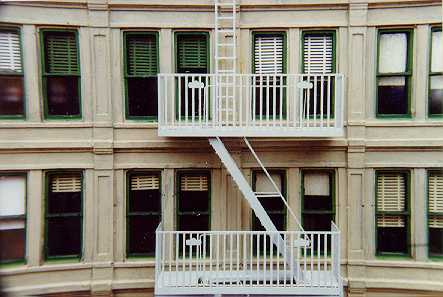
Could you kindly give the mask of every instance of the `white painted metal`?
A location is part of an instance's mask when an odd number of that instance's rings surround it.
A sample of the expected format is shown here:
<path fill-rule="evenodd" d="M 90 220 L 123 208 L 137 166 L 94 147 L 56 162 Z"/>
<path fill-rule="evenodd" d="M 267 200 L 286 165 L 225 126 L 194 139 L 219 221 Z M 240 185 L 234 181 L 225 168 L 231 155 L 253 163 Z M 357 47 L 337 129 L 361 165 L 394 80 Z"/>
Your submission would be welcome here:
<path fill-rule="evenodd" d="M 156 278 L 155 295 L 163 295 L 234 294 L 313 295 L 342 296 L 342 281 L 340 275 L 340 233 L 337 227 L 332 223 L 331 231 L 286 231 L 282 232 L 274 231 L 162 231 L 160 225 L 156 233 Z M 283 238 L 286 248 L 301 265 L 301 272 L 307 277 L 303 279 L 295 280 L 292 273 L 295 269 L 283 259 L 277 247 L 266 244 L 276 237 Z M 307 244 L 299 244 L 306 238 L 314 238 Z"/>
<path fill-rule="evenodd" d="M 19 32 L 15 31 L 7 30 L 8 29 L 0 31 L 0 70 L 5 71 L 18 72 L 22 72 L 21 48 L 20 47 L 20 37 Z"/>
<path fill-rule="evenodd" d="M 160 74 L 158 78 L 159 102 L 159 136 L 198 137 L 211 137 L 220 136 L 243 137 L 335 137 L 343 136 L 343 76 L 338 74 L 187 74 Z"/>

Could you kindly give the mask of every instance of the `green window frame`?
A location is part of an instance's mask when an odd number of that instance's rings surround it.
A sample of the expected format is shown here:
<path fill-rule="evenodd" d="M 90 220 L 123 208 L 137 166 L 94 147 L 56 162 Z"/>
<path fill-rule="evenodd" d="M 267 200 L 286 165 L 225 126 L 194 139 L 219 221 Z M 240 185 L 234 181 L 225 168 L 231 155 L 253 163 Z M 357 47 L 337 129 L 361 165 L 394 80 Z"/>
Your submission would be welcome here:
<path fill-rule="evenodd" d="M 55 260 L 75 260 L 80 261 L 83 254 L 83 200 L 84 190 L 83 171 L 75 170 L 66 170 L 61 171 L 51 171 L 46 173 L 45 178 L 45 222 L 44 251 L 44 258 L 46 261 Z M 71 251 L 65 252 L 56 252 L 50 250 L 55 250 L 60 249 L 60 242 L 67 244 L 71 247 Z M 59 235 L 67 233 L 70 240 L 74 240 L 73 244 L 68 242 L 66 238 L 53 240 L 52 235 Z M 74 235 L 77 232 L 78 247 L 74 247 L 75 240 Z M 74 199 L 79 199 L 78 206 L 73 205 Z M 75 224 L 69 225 L 70 221 L 78 220 Z M 64 197 L 61 195 L 70 195 L 71 197 Z M 62 227 L 68 227 L 69 230 L 62 229 Z M 62 209 L 67 207 L 67 212 Z M 59 243 L 51 246 L 55 242 Z M 51 229 L 52 225 L 56 227 Z M 78 222 L 79 226 L 76 226 Z M 55 198 L 52 197 L 54 194 Z"/>
<path fill-rule="evenodd" d="M 4 250 L 1 250 L 0 261 L 0 268 L 6 265 L 26 264 L 27 258 L 27 202 L 27 193 L 28 189 L 27 184 L 27 174 L 22 172 L 0 172 L 0 181 L 4 178 L 12 178 L 16 177 L 24 179 L 24 186 L 23 190 L 24 198 L 23 204 L 24 210 L 24 214 L 4 215 L 0 215 L 0 223 L 7 221 L 12 221 L 16 223 L 19 221 L 23 221 L 23 228 L 12 229 L 0 229 L 0 234 L 6 230 L 23 230 L 23 241 L 22 245 L 23 257 L 16 257 L 8 259 L 4 259 L 2 258 Z M 0 246 L 5 246 L 6 240 L 8 245 L 11 244 L 10 239 L 5 239 L 5 241 L 2 240 L 2 236 L 0 236 Z M 0 190 L 0 196 L 2 193 Z M 17 239 L 17 237 L 14 238 Z"/>
<path fill-rule="evenodd" d="M 8 36 L 9 45 L 13 46 L 9 48 L 10 52 L 13 48 L 15 50 L 7 54 L 3 52 L 0 55 L 3 58 L 10 58 L 10 62 L 7 66 L 5 61 L 0 64 L 0 97 L 6 96 L 10 96 L 13 91 L 20 99 L 20 103 L 11 103 L 9 108 L 18 109 L 14 112 L 0 114 L 0 120 L 21 120 L 26 118 L 26 104 L 25 102 L 26 98 L 25 93 L 24 76 L 23 53 L 23 49 L 21 29 L 20 27 L 1 26 L 0 29 L 0 34 L 5 34 L 12 33 L 12 35 L 17 35 L 18 39 L 18 45 L 16 40 L 12 40 L 12 36 Z M 0 111 L 6 110 L 0 101 Z M 13 58 L 12 55 L 17 55 L 18 50 L 19 58 Z M 0 41 L 4 44 L 8 43 L 5 39 Z M 6 36 L 2 37 L 6 39 Z"/>
<path fill-rule="evenodd" d="M 433 169 L 427 171 L 427 215 L 428 237 L 428 256 L 432 258 L 443 258 L 443 169 Z"/>
<path fill-rule="evenodd" d="M 410 257 L 410 245 L 411 241 L 410 228 L 410 171 L 406 170 L 376 170 L 375 175 L 375 221 L 374 221 L 376 232 L 375 242 L 376 252 L 376 256 L 385 256 L 389 257 L 393 256 Z M 398 209 L 403 204 L 403 209 L 391 210 L 387 210 L 379 204 L 382 198 L 385 205 L 385 199 L 396 199 L 392 192 L 396 189 L 398 193 L 397 201 L 400 201 L 403 190 L 403 203 L 398 202 Z M 388 237 L 385 241 L 394 244 L 399 244 L 402 238 L 399 238 L 400 234 L 398 228 L 404 229 L 403 232 L 404 247 L 398 246 L 381 246 L 382 236 Z M 403 189 L 401 189 L 401 183 L 394 180 L 397 176 L 398 181 L 402 179 L 404 184 Z M 396 206 L 392 202 L 387 204 L 386 208 Z M 386 184 L 386 187 L 382 189 L 381 184 Z M 383 192 L 384 197 L 379 197 L 381 192 Z M 400 225 L 403 220 L 403 226 L 397 226 Z M 387 249 L 391 249 L 389 252 Z M 380 229 L 385 228 L 385 230 Z"/>
<path fill-rule="evenodd" d="M 126 183 L 127 187 L 126 223 L 126 254 L 128 258 L 137 257 L 151 257 L 155 255 L 155 231 L 161 221 L 162 211 L 161 172 L 157 171 L 134 170 L 127 173 Z M 157 221 L 150 226 L 143 224 L 142 225 L 146 226 L 140 234 L 136 234 L 138 230 L 131 230 L 132 227 L 135 228 L 143 221 Z M 147 209 L 147 205 L 142 205 L 140 194 L 146 195 L 148 199 L 158 199 L 148 205 L 154 209 Z M 131 236 L 137 238 L 143 235 L 143 242 L 140 243 L 140 246 L 131 246 Z"/>
<path fill-rule="evenodd" d="M 125 115 L 126 119 L 154 122 L 158 120 L 157 83 L 157 75 L 159 72 L 159 33 L 155 31 L 123 31 L 124 47 L 123 53 L 124 65 L 125 101 Z M 147 97 L 143 97 L 137 92 L 140 92 Z M 150 88 L 148 93 L 147 91 L 148 86 Z M 135 102 L 131 102 L 132 97 Z"/>
<path fill-rule="evenodd" d="M 432 66 L 433 50 L 432 52 L 433 42 L 433 38 L 432 40 L 434 34 L 439 32 L 441 35 L 442 27 L 431 27 L 430 46 L 429 70 L 428 93 L 428 116 L 431 118 L 443 118 L 443 99 L 440 99 L 440 108 L 440 112 L 433 112 L 432 108 L 433 98 L 433 91 L 432 86 L 433 80 L 437 81 L 440 80 L 440 83 L 443 83 L 443 69 L 435 71 Z M 435 96 L 440 96 L 440 98 L 443 96 L 443 89 L 439 88 L 436 92 Z"/>
<path fill-rule="evenodd" d="M 377 55 L 376 78 L 376 118 L 390 118 L 397 119 L 406 118 L 411 118 L 411 101 L 412 79 L 413 51 L 413 36 L 414 30 L 409 28 L 405 28 L 401 29 L 378 29 L 377 36 Z M 405 71 L 401 72 L 380 72 L 380 67 L 381 43 L 380 41 L 383 34 L 405 34 L 407 39 L 406 46 L 406 52 Z M 381 94 L 380 85 L 381 81 L 389 79 L 404 79 L 406 102 L 404 102 L 406 110 L 405 112 L 394 113 L 390 112 L 381 112 L 379 108 L 383 108 L 380 99 Z M 391 107 L 394 106 L 399 106 L 393 103 Z M 390 85 L 382 85 L 384 86 L 393 87 Z M 388 88 L 385 92 L 389 92 Z M 394 93 L 394 90 L 390 91 Z"/>
<path fill-rule="evenodd" d="M 40 30 L 40 40 L 43 90 L 44 106 L 44 118 L 50 120 L 55 119 L 73 120 L 82 118 L 81 82 L 80 61 L 78 30 L 73 29 L 45 28 Z M 64 98 L 67 102 L 65 108 L 73 108 L 69 112 L 63 111 L 57 109 L 63 109 L 63 106 L 57 106 L 57 99 L 60 101 L 63 95 L 71 94 L 69 98 Z"/>

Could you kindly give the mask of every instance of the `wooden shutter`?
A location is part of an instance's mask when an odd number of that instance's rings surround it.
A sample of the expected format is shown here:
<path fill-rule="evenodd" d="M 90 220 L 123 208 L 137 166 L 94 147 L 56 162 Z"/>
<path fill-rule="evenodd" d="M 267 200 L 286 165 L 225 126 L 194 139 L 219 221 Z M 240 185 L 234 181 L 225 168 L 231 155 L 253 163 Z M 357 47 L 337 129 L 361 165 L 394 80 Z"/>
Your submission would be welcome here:
<path fill-rule="evenodd" d="M 208 180 L 207 176 L 201 175 L 197 175 L 199 176 L 182 176 L 180 181 L 180 185 L 181 191 L 208 191 Z"/>
<path fill-rule="evenodd" d="M 312 73 L 317 74 L 332 73 L 333 69 L 333 38 L 332 34 L 306 34 L 304 37 L 304 51 L 303 55 L 304 63 L 304 73 Z"/>
<path fill-rule="evenodd" d="M 61 175 L 53 176 L 51 180 L 51 185 L 50 185 L 52 193 L 53 192 L 81 192 L 81 175 L 79 174 L 71 174 L 69 175 Z"/>
<path fill-rule="evenodd" d="M 443 173 L 433 173 L 429 175 L 428 182 L 429 204 L 429 211 L 431 214 L 429 216 L 429 227 L 434 228 L 443 228 Z M 432 213 L 440 213 L 440 215 L 433 215 Z"/>
<path fill-rule="evenodd" d="M 19 31 L 13 30 L 0 30 L 0 71 L 5 72 L 22 72 L 21 52 Z"/>
<path fill-rule="evenodd" d="M 159 176 L 155 175 L 145 175 L 141 176 L 132 176 L 131 179 L 131 190 L 135 191 L 136 190 L 158 190 L 160 185 Z"/>
<path fill-rule="evenodd" d="M 206 36 L 202 35 L 180 35 L 178 38 L 178 50 L 177 65 L 179 69 L 207 69 L 207 43 Z"/>
<path fill-rule="evenodd" d="M 284 41 L 282 35 L 265 35 L 261 36 L 259 35 L 255 37 L 254 52 L 254 58 L 255 72 L 259 74 L 272 74 L 276 73 L 279 74 L 283 73 L 283 53 Z"/>
<path fill-rule="evenodd" d="M 127 37 L 127 74 L 134 76 L 143 76 L 156 75 L 158 72 L 158 62 L 157 58 L 158 54 L 157 49 L 156 38 L 154 35 L 138 34 L 128 34 Z"/>
<path fill-rule="evenodd" d="M 74 32 L 45 32 L 46 72 L 50 74 L 63 74 L 67 75 L 72 74 L 79 74 L 78 59 L 78 55 L 76 35 Z"/>
<path fill-rule="evenodd" d="M 378 175 L 377 184 L 377 210 L 384 212 L 401 212 L 405 210 L 406 184 L 405 175 L 398 173 L 383 173 Z M 405 222 L 404 217 L 400 215 L 390 215 L 385 214 L 377 216 L 377 225 L 380 227 L 405 227 Z"/>

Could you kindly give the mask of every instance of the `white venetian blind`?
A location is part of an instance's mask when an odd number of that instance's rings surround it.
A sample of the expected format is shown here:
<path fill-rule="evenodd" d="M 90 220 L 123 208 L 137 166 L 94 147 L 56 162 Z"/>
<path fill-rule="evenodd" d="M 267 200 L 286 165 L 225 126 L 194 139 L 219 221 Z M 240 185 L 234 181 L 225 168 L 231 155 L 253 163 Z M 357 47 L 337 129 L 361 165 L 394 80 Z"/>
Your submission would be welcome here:
<path fill-rule="evenodd" d="M 431 67 L 431 72 L 443 72 L 443 44 L 442 31 L 436 31 L 432 32 L 432 48 Z"/>
<path fill-rule="evenodd" d="M 400 212 L 405 210 L 406 182 L 403 174 L 395 173 L 383 173 L 377 176 L 377 205 L 378 211 L 389 212 Z M 404 217 L 400 215 L 388 215 L 384 214 L 377 217 L 377 225 L 380 227 L 405 227 L 405 222 Z"/>
<path fill-rule="evenodd" d="M 379 42 L 379 56 L 378 73 L 401 73 L 406 71 L 407 59 L 407 33 L 384 33 L 380 35 Z"/>
<path fill-rule="evenodd" d="M 255 72 L 258 74 L 279 74 L 283 73 L 283 45 L 284 43 L 282 35 L 266 35 L 262 36 L 256 36 L 255 40 L 254 49 L 254 60 Z"/>
<path fill-rule="evenodd" d="M 60 175 L 54 176 L 51 180 L 51 191 L 54 192 L 81 192 L 81 175 L 79 174 L 71 174 L 69 175 Z"/>
<path fill-rule="evenodd" d="M 0 176 L 0 217 L 7 216 L 16 216 L 25 214 L 25 202 L 26 182 L 26 178 L 23 176 Z"/>
<path fill-rule="evenodd" d="M 429 213 L 443 213 L 443 173 L 432 173 L 429 177 L 428 181 L 429 203 Z M 430 214 L 429 217 L 429 227 L 434 228 L 443 228 L 443 215 L 434 215 Z"/>
<path fill-rule="evenodd" d="M 0 71 L 19 72 L 23 71 L 22 70 L 21 56 L 20 39 L 19 32 L 14 30 L 0 30 Z"/>
<path fill-rule="evenodd" d="M 303 41 L 304 45 L 303 60 L 304 58 L 304 73 L 323 74 L 328 73 L 332 73 L 333 69 L 333 38 L 331 34 L 306 34 Z"/>
<path fill-rule="evenodd" d="M 180 183 L 180 187 L 181 191 L 208 191 L 208 180 L 207 176 L 201 175 L 190 175 L 188 176 L 186 175 L 181 177 Z"/>
<path fill-rule="evenodd" d="M 131 179 L 131 190 L 135 191 L 136 190 L 158 190 L 160 185 L 159 176 L 155 175 L 145 175 L 141 176 L 132 176 Z"/>

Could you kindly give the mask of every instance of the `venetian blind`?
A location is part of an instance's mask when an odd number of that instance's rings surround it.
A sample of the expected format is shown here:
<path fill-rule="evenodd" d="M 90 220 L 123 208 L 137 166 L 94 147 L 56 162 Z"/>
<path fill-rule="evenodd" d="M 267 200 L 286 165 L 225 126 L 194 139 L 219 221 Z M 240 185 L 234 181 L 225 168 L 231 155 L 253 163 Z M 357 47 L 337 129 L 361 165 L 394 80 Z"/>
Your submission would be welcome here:
<path fill-rule="evenodd" d="M 52 177 L 50 186 L 52 192 L 81 192 L 81 175 L 79 174 L 71 174 L 67 175 L 59 175 Z"/>
<path fill-rule="evenodd" d="M 180 184 L 181 191 L 208 191 L 208 180 L 207 176 L 202 175 L 190 176 L 186 176 L 186 175 L 181 177 Z"/>
<path fill-rule="evenodd" d="M 332 73 L 333 69 L 333 38 L 332 34 L 306 34 L 303 41 L 304 45 L 303 60 L 304 58 L 304 73 L 312 73 L 317 74 Z"/>
<path fill-rule="evenodd" d="M 159 176 L 155 175 L 145 175 L 141 176 L 132 176 L 131 179 L 131 190 L 135 191 L 136 190 L 158 190 L 160 185 Z"/>
<path fill-rule="evenodd" d="M 156 75 L 158 72 L 158 60 L 157 58 L 158 54 L 157 50 L 156 37 L 153 35 L 145 35 L 141 34 L 139 35 L 133 34 L 127 36 L 127 75 L 137 76 Z"/>
<path fill-rule="evenodd" d="M 0 30 L 0 72 L 22 72 L 21 50 L 20 43 L 20 39 L 19 32 L 14 30 Z"/>
<path fill-rule="evenodd" d="M 208 60 L 207 51 L 207 43 L 206 36 L 202 35 L 186 35 L 184 36 L 179 36 L 177 46 L 178 48 L 177 65 L 179 69 L 207 69 L 207 58 Z"/>
<path fill-rule="evenodd" d="M 429 212 L 431 213 L 429 216 L 429 227 L 434 228 L 443 228 L 443 173 L 431 173 L 428 179 L 429 206 Z M 434 214 L 436 213 L 440 213 L 440 215 Z"/>
<path fill-rule="evenodd" d="M 389 212 L 400 212 L 405 210 L 406 184 L 405 175 L 398 173 L 383 173 L 377 176 L 377 205 L 378 211 Z M 399 215 L 391 215 L 383 214 L 377 216 L 377 225 L 380 227 L 405 227 L 405 220 L 403 216 Z"/>
<path fill-rule="evenodd" d="M 45 44 L 46 66 L 46 72 L 52 74 L 60 74 L 71 75 L 79 73 L 78 60 L 78 55 L 76 35 L 74 32 L 45 32 Z"/>
<path fill-rule="evenodd" d="M 276 35 L 272 36 L 265 35 L 263 36 L 256 36 L 255 40 L 254 49 L 254 60 L 255 72 L 258 74 L 279 74 L 283 73 L 283 51 L 284 41 L 282 35 Z"/>

